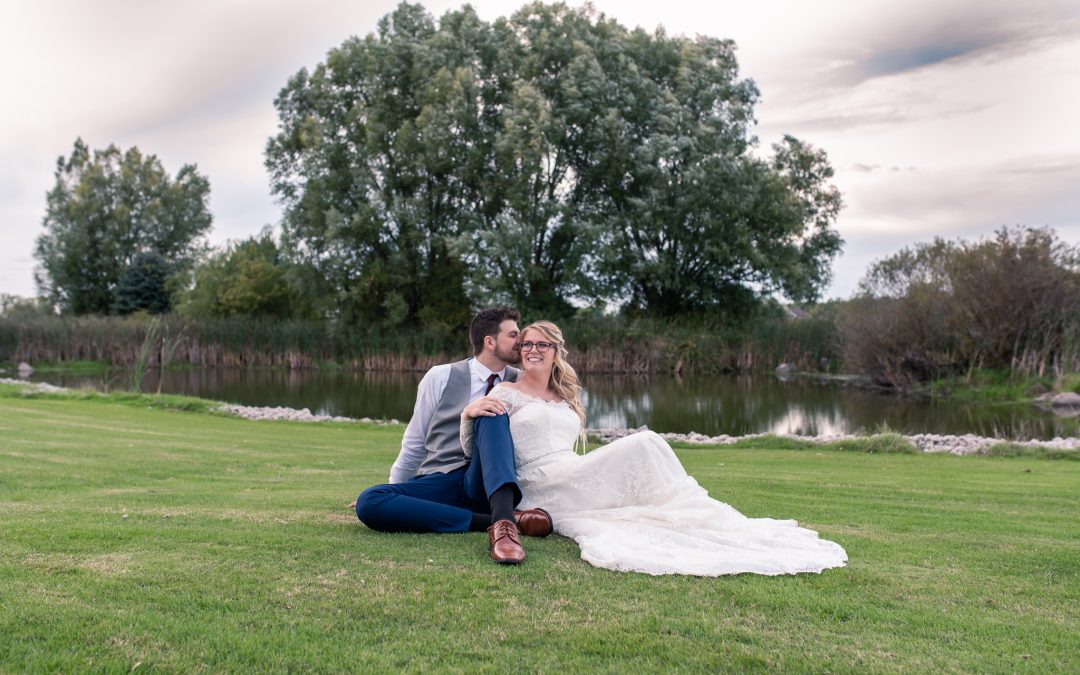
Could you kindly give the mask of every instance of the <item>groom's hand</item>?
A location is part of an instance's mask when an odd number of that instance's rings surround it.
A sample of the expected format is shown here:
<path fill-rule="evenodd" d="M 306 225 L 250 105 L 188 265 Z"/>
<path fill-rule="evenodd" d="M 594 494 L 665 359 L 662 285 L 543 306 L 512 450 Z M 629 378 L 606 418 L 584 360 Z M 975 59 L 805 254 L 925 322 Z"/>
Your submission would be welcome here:
<path fill-rule="evenodd" d="M 494 416 L 506 413 L 505 408 L 501 402 L 488 396 L 485 396 L 474 401 L 465 407 L 462 415 L 469 419 L 473 419 L 480 416 Z"/>

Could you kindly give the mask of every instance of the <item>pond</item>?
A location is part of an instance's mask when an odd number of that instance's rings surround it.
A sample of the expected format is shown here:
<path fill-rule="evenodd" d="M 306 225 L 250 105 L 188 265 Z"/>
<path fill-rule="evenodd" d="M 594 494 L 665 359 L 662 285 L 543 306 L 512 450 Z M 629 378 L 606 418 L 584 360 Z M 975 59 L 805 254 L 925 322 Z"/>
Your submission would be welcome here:
<path fill-rule="evenodd" d="M 1080 419 L 1059 417 L 1028 404 L 995 404 L 901 398 L 803 378 L 784 382 L 770 374 L 708 377 L 640 377 L 587 374 L 582 376 L 589 427 L 639 427 L 645 425 L 660 432 L 742 435 L 761 432 L 802 434 L 855 433 L 888 429 L 903 433 L 974 434 L 1019 440 L 1080 436 Z M 168 371 L 160 383 L 162 391 L 250 405 L 307 408 L 315 413 L 408 421 L 422 373 L 352 372 L 317 370 L 268 370 L 220 368 Z M 58 373 L 35 373 L 30 379 L 65 386 L 117 387 L 128 382 L 127 372 L 92 376 Z M 141 388 L 150 393 L 159 387 L 159 372 L 152 370 L 145 377 Z"/>

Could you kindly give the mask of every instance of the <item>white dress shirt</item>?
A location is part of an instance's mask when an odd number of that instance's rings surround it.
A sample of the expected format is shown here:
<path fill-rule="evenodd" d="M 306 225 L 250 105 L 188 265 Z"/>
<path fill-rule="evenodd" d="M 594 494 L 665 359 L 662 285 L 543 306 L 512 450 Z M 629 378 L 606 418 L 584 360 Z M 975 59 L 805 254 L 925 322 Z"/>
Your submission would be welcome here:
<path fill-rule="evenodd" d="M 441 364 L 430 369 L 419 383 L 413 414 L 404 433 L 400 452 L 391 469 L 389 480 L 390 484 L 405 482 L 414 477 L 427 455 L 425 444 L 427 431 L 434 413 L 440 402 L 448 382 L 452 364 Z M 469 358 L 471 384 L 469 399 L 462 407 L 485 395 L 488 378 L 493 372 L 474 358 Z M 506 367 L 498 372 L 496 383 L 505 380 Z"/>

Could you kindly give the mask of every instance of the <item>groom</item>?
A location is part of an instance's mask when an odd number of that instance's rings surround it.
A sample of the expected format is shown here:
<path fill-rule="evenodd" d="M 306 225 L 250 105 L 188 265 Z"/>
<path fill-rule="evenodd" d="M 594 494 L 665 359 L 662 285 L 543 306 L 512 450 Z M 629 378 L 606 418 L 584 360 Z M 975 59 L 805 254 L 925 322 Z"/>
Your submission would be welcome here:
<path fill-rule="evenodd" d="M 469 333 L 475 357 L 454 363 L 436 366 L 427 372 L 419 384 L 413 415 L 404 433 L 401 450 L 391 470 L 389 484 L 377 485 L 362 491 L 355 504 L 357 516 L 368 528 L 382 531 L 443 532 L 488 531 L 492 559 L 500 563 L 514 564 L 523 562 L 525 555 L 518 533 L 544 537 L 552 531 L 551 517 L 543 510 L 513 511 L 522 495 L 516 481 L 513 448 L 508 439 L 508 415 L 482 416 L 475 420 L 476 449 L 470 461 L 460 443 L 460 415 L 467 404 L 488 394 L 499 381 L 516 381 L 520 371 L 508 365 L 519 361 L 517 348 L 519 312 L 511 307 L 495 307 L 482 310 L 472 320 Z M 491 434 L 501 442 L 479 444 L 482 436 Z"/>

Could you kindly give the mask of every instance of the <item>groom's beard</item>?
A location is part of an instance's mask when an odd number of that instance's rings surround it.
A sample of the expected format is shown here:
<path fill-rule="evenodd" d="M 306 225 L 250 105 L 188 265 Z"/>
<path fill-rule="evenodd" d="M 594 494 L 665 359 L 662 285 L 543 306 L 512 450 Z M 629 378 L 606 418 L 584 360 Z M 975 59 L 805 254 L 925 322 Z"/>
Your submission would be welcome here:
<path fill-rule="evenodd" d="M 503 351 L 503 350 L 496 349 L 494 353 L 498 359 L 510 365 L 519 365 L 521 360 L 520 351 L 515 348 Z"/>

